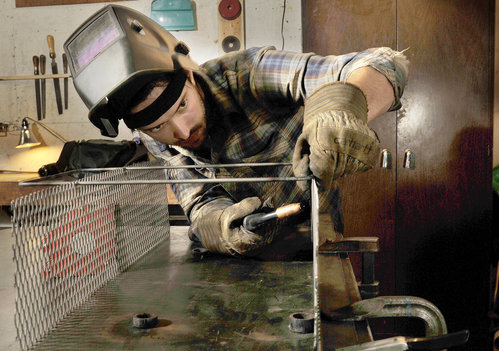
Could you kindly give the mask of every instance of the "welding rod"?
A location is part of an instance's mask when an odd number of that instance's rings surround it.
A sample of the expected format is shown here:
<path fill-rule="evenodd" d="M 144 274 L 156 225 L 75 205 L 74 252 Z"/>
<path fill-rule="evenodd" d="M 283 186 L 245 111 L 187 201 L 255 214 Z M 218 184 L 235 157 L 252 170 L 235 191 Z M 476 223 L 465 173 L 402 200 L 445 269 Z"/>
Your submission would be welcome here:
<path fill-rule="evenodd" d="M 235 183 L 270 182 L 277 182 L 300 181 L 308 181 L 312 178 L 309 175 L 304 177 L 274 177 L 242 178 L 214 178 L 192 179 L 168 179 L 146 180 L 139 180 L 141 179 L 123 181 L 117 180 L 106 181 L 98 180 L 85 180 L 85 178 L 79 179 L 72 181 L 55 181 L 49 180 L 45 181 L 36 179 L 35 180 L 21 181 L 17 184 L 20 186 L 54 186 L 70 184 L 81 185 L 97 185 L 101 186 L 116 185 L 133 185 L 156 184 L 187 184 L 210 183 Z M 50 178 L 51 176 L 45 177 Z"/>
<path fill-rule="evenodd" d="M 297 214 L 301 212 L 305 207 L 305 205 L 300 203 L 293 203 L 278 208 L 274 211 L 269 213 L 258 213 L 249 215 L 245 217 L 243 221 L 243 225 L 247 230 L 252 231 L 256 229 L 265 223 L 272 220 L 277 219 L 283 219 Z"/>

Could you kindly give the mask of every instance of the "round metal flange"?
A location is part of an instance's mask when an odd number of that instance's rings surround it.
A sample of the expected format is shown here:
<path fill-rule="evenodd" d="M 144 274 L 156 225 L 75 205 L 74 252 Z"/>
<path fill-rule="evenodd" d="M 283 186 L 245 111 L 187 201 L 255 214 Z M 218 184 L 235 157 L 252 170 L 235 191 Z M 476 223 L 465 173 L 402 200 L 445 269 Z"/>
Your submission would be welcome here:
<path fill-rule="evenodd" d="M 152 315 L 148 313 L 142 313 L 135 315 L 133 318 L 133 326 L 140 329 L 147 329 L 156 327 L 158 324 L 158 317 L 154 315 Z"/>
<path fill-rule="evenodd" d="M 219 4 L 219 5 L 218 9 L 221 16 L 223 18 L 227 20 L 233 20 L 237 18 L 241 13 L 241 3 L 237 0 L 222 0 Z"/>
<path fill-rule="evenodd" d="M 233 36 L 228 36 L 224 38 L 222 42 L 222 48 L 226 53 L 239 50 L 241 46 L 240 41 L 237 37 Z"/>
<path fill-rule="evenodd" d="M 314 317 L 313 313 L 301 312 L 290 314 L 289 319 L 290 322 L 289 327 L 292 332 L 304 334 L 310 333 L 314 333 Z"/>

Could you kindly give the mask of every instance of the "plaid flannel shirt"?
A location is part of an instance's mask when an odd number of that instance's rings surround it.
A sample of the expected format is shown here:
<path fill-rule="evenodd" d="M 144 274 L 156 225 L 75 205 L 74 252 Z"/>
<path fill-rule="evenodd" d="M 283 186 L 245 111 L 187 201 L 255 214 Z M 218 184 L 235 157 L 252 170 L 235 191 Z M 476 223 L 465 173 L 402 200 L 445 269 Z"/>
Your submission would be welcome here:
<path fill-rule="evenodd" d="M 312 53 L 294 53 L 277 51 L 272 46 L 238 51 L 204 63 L 195 75 L 206 96 L 205 103 L 207 119 L 207 143 L 209 151 L 202 154 L 163 144 L 142 133 L 141 138 L 152 155 L 162 160 L 168 165 L 191 165 L 263 162 L 291 162 L 294 146 L 303 126 L 303 101 L 318 88 L 333 81 L 345 81 L 351 72 L 359 67 L 370 66 L 385 75 L 394 89 L 395 101 L 390 110 L 398 109 L 407 77 L 406 69 L 399 66 L 394 58 L 402 54 L 387 48 L 373 48 L 361 52 L 335 56 L 319 56 Z M 256 196 L 274 207 L 293 202 L 308 201 L 309 194 L 302 192 L 295 182 L 248 182 L 244 183 L 202 184 L 175 184 L 171 187 L 192 225 L 204 213 L 229 206 L 247 197 Z M 165 170 L 168 179 L 187 179 L 233 177 L 286 177 L 293 176 L 292 166 L 265 167 L 209 168 L 201 166 L 197 168 Z M 336 230 L 342 232 L 342 219 L 339 192 L 336 196 Z"/>

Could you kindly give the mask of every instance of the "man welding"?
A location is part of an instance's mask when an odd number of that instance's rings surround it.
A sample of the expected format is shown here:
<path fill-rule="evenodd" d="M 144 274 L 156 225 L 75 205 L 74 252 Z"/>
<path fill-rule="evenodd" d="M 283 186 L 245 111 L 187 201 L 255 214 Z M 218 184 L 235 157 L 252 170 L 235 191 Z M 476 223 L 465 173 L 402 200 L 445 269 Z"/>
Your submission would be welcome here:
<path fill-rule="evenodd" d="M 189 56 L 188 47 L 146 16 L 126 7 L 109 4 L 82 24 L 64 44 L 75 87 L 89 109 L 89 119 L 106 136 L 116 137 L 120 119 L 130 128 L 137 131 L 150 153 L 168 165 L 199 165 L 199 168 L 165 170 L 169 179 L 189 179 L 305 176 L 311 174 L 318 180 L 320 191 L 320 210 L 329 213 L 336 232 L 344 231 L 337 177 L 368 170 L 375 164 L 379 154 L 379 142 L 374 131 L 368 127 L 368 122 L 387 112 L 401 108 L 400 99 L 408 76 L 408 62 L 403 54 L 387 48 L 375 48 L 339 56 L 319 56 L 312 53 L 294 53 L 276 50 L 272 47 L 254 48 L 233 52 L 198 66 Z M 303 218 L 298 217 L 262 226 L 250 232 L 242 223 L 242 219 L 249 215 L 291 203 L 309 203 L 310 197 L 306 182 L 244 182 L 232 183 L 173 184 L 173 190 L 190 223 L 190 237 L 212 252 L 234 255 L 289 258 L 298 251 L 311 247 L 309 237 L 298 235 Z M 291 162 L 293 166 L 277 166 L 257 167 L 250 163 Z M 237 164 L 249 162 L 250 166 L 211 168 L 208 164 Z"/>

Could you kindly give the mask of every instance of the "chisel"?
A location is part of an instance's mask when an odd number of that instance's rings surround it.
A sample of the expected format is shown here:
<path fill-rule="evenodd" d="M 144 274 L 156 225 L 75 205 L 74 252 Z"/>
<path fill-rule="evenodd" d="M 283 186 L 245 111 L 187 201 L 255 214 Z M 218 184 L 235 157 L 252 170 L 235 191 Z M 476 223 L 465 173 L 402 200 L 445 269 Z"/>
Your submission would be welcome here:
<path fill-rule="evenodd" d="M 67 109 L 68 109 L 68 78 L 64 78 L 64 108 Z M 68 73 L 68 63 L 67 58 L 65 53 L 62 54 L 63 64 L 63 71 L 65 74 Z"/>
<path fill-rule="evenodd" d="M 58 74 L 58 72 L 57 63 L 55 59 L 56 57 L 54 46 L 54 39 L 52 35 L 48 35 L 47 40 L 49 48 L 49 55 L 52 60 L 51 63 L 52 73 L 54 74 Z M 57 78 L 53 78 L 58 112 L 59 114 L 63 114 L 62 100 L 59 79 Z"/>
<path fill-rule="evenodd" d="M 35 93 L 36 103 L 37 119 L 41 121 L 42 114 L 41 116 L 41 111 L 40 90 L 40 79 L 36 79 L 34 80 L 35 86 Z M 35 55 L 33 57 L 34 75 L 39 75 L 39 57 Z"/>
<path fill-rule="evenodd" d="M 45 119 L 46 115 L 46 79 L 41 79 L 41 113 L 42 119 Z M 45 75 L 46 60 L 46 56 L 42 54 L 41 56 L 40 54 L 40 71 L 41 75 Z"/>
<path fill-rule="evenodd" d="M 68 109 L 68 78 L 64 78 L 64 108 L 67 109 Z M 63 64 L 63 72 L 66 74 L 68 71 L 68 63 L 67 58 L 65 53 L 62 54 Z"/>

